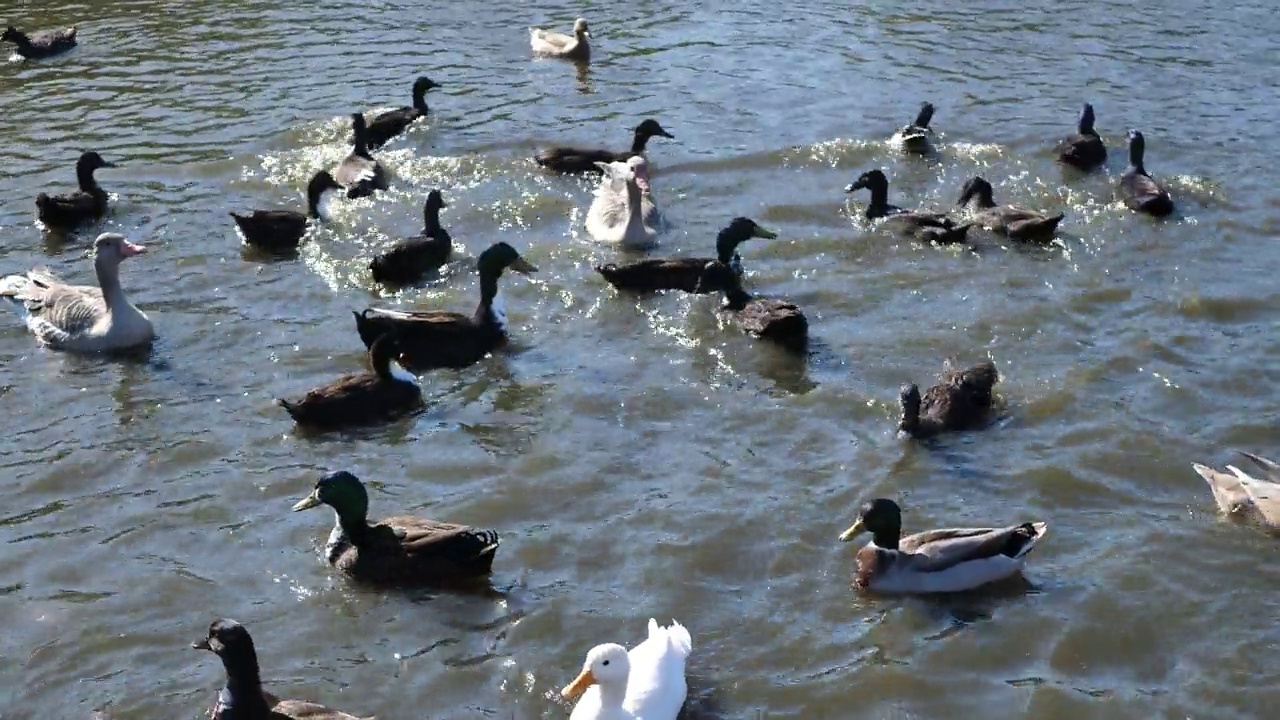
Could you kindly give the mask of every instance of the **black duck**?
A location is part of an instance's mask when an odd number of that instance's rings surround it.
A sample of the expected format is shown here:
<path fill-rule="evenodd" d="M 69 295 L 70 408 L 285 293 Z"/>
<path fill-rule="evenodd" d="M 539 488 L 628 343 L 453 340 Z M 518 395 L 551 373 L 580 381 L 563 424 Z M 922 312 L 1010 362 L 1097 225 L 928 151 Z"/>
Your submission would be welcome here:
<path fill-rule="evenodd" d="M 1119 188 L 1124 204 L 1132 210 L 1145 213 L 1156 217 L 1166 217 L 1174 212 L 1174 204 L 1168 192 L 1147 173 L 1144 164 L 1145 141 L 1142 133 L 1131 129 L 1128 133 L 1129 143 L 1129 165 L 1119 180 Z"/>
<path fill-rule="evenodd" d="M 1061 140 L 1055 148 L 1058 159 L 1063 163 L 1083 171 L 1088 171 L 1101 165 L 1106 161 L 1107 153 L 1105 145 L 1094 127 L 1095 119 L 1094 110 L 1091 104 L 1085 103 L 1082 109 L 1077 126 L 1077 133 Z"/>
<path fill-rule="evenodd" d="M 862 174 L 856 181 L 845 188 L 845 193 L 852 193 L 860 189 L 868 189 L 871 195 L 871 200 L 865 212 L 865 217 L 872 220 L 884 218 L 893 230 L 926 242 L 935 242 L 941 244 L 956 244 L 965 242 L 967 232 L 974 223 L 958 223 L 943 213 L 906 210 L 888 203 L 888 179 L 880 169 L 873 169 Z"/>
<path fill-rule="evenodd" d="M 36 197 L 37 217 L 42 223 L 51 228 L 70 229 L 82 224 L 95 221 L 105 215 L 108 209 L 108 195 L 99 185 L 93 173 L 100 168 L 115 168 L 115 164 L 107 162 L 96 152 L 90 151 L 82 154 L 75 165 L 79 191 L 66 195 L 50 195 L 42 192 Z"/>
<path fill-rule="evenodd" d="M 366 145 L 369 150 L 376 150 L 403 132 L 416 121 L 427 116 L 430 110 L 425 100 L 425 95 L 429 90 L 442 86 L 424 75 L 415 80 L 412 91 L 412 105 L 384 112 L 378 115 L 373 121 L 368 123 L 366 130 Z M 354 137 L 350 140 L 354 145 Z"/>
<path fill-rule="evenodd" d="M 66 51 L 76 46 L 76 27 L 38 31 L 29 35 L 9 25 L 0 37 L 0 42 L 13 42 L 16 46 L 16 52 L 23 57 L 29 59 L 37 59 L 49 57 Z"/>
<path fill-rule="evenodd" d="M 534 158 L 540 166 L 558 173 L 601 173 L 598 163 L 625 162 L 633 156 L 644 153 L 649 139 L 654 136 L 659 136 L 674 139 L 656 120 L 647 119 L 635 128 L 633 143 L 629 151 L 617 152 L 601 149 L 588 149 L 569 147 L 554 147 L 545 149 Z"/>
<path fill-rule="evenodd" d="M 993 403 L 993 388 L 1000 378 L 994 363 L 986 361 L 962 370 L 956 370 L 948 359 L 938 384 L 928 389 L 922 399 L 918 386 L 913 383 L 902 386 L 900 393 L 902 416 L 898 428 L 899 433 L 917 438 L 926 438 L 948 431 L 973 429 L 985 423 Z"/>
<path fill-rule="evenodd" d="M 719 260 L 740 276 L 742 272 L 741 260 L 736 250 L 742 242 L 752 238 L 774 239 L 777 235 L 745 217 L 737 217 L 718 233 L 716 244 L 718 258 L 688 257 L 643 260 L 622 265 L 606 264 L 595 268 L 615 288 L 639 292 L 675 289 L 687 292 L 714 293 L 725 289 L 714 283 L 715 277 L 704 278 L 704 270 L 708 263 Z"/>
<path fill-rule="evenodd" d="M 731 313 L 738 325 L 749 334 L 761 339 L 775 343 L 792 352 L 802 353 L 808 349 L 808 322 L 798 306 L 788 301 L 754 297 L 742 289 L 739 276 L 723 263 L 716 261 L 705 264 L 701 283 L 722 288 L 726 298 L 721 310 Z"/>
<path fill-rule="evenodd" d="M 333 173 L 335 180 L 343 187 L 347 189 L 347 197 L 353 199 L 371 196 L 376 190 L 387 190 L 389 186 L 384 169 L 368 150 L 365 119 L 361 113 L 353 113 L 351 117 L 353 133 L 353 147 L 351 152 L 340 164 Z"/>
<path fill-rule="evenodd" d="M 424 205 L 424 226 L 420 235 L 402 240 L 385 252 L 375 256 L 370 265 L 374 281 L 392 284 L 408 284 L 419 280 L 423 275 L 444 265 L 448 260 L 452 251 L 452 238 L 446 229 L 440 225 L 439 213 L 446 205 L 439 190 L 431 190 Z"/>
<path fill-rule="evenodd" d="M 992 185 L 982 177 L 974 177 L 964 185 L 958 205 L 962 207 L 968 205 L 973 212 L 973 219 L 976 223 L 993 231 L 1019 241 L 1047 241 L 1052 237 L 1065 214 L 1050 215 L 1023 210 L 1010 206 L 1000 206 L 994 202 Z"/>
<path fill-rule="evenodd" d="M 391 332 L 374 341 L 369 351 L 372 372 L 347 375 L 324 386 L 312 390 L 297 401 L 277 400 L 299 425 L 322 429 L 374 423 L 401 416 L 419 408 L 422 403 L 420 384 L 417 378 L 403 368 L 397 360 L 401 346 Z"/>
<path fill-rule="evenodd" d="M 384 333 L 393 332 L 398 336 L 405 361 L 414 369 L 462 368 L 475 363 L 505 343 L 507 337 L 505 312 L 498 293 L 498 281 L 506 268 L 525 274 L 536 272 L 536 268 L 525 260 L 506 242 L 498 242 L 483 252 L 478 259 L 481 299 L 472 315 L 445 311 L 399 311 L 372 307 L 355 313 L 358 334 L 368 346 Z"/>
<path fill-rule="evenodd" d="M 933 133 L 929 126 L 935 110 L 931 103 L 925 102 L 921 107 L 914 122 L 897 130 L 890 140 L 890 144 L 907 152 L 922 154 L 927 154 L 933 150 L 930 138 Z"/>
<path fill-rule="evenodd" d="M 309 218 L 321 219 L 319 207 L 324 192 L 341 188 L 328 171 L 320 171 L 310 181 L 307 188 L 307 213 L 289 209 L 255 210 L 250 214 L 238 214 L 233 211 L 229 213 L 239 228 L 247 244 L 274 252 L 286 252 L 295 250 L 306 231 Z"/>

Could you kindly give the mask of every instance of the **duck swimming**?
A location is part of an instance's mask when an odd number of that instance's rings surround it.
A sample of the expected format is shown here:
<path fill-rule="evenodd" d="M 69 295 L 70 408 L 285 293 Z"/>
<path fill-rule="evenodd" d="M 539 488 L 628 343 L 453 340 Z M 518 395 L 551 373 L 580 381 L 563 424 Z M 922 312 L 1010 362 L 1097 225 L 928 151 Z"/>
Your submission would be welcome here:
<path fill-rule="evenodd" d="M 598 645 L 589 652 L 580 672 L 573 682 L 561 691 L 562 696 L 570 699 L 581 696 L 571 713 L 570 720 L 676 720 L 687 696 L 685 669 L 687 658 L 692 649 L 691 636 L 685 627 L 673 620 L 670 626 L 662 627 L 651 617 L 648 626 L 648 637 L 629 651 L 617 644 Z"/>
<path fill-rule="evenodd" d="M 697 257 L 651 258 L 622 265 L 606 264 L 595 268 L 610 284 L 619 289 L 640 292 L 648 292 L 671 289 L 694 293 L 709 293 L 722 292 L 725 288 L 718 284 L 717 272 L 704 278 L 704 271 L 708 264 L 718 260 L 738 276 L 742 276 L 742 264 L 736 248 L 743 242 L 752 238 L 775 239 L 777 234 L 760 226 L 747 217 L 734 218 L 718 235 L 716 242 L 717 258 Z"/>
<path fill-rule="evenodd" d="M 281 699 L 263 690 L 256 650 L 250 634 L 240 623 L 229 619 L 219 619 L 212 623 L 205 637 L 191 644 L 191 648 L 213 652 L 222 660 L 226 674 L 226 684 L 209 716 L 213 720 L 244 720 L 250 718 L 265 720 L 363 720 L 355 716 L 329 709 L 317 704 L 303 701 Z"/>
<path fill-rule="evenodd" d="M 1174 204 L 1168 192 L 1147 173 L 1144 164 L 1145 141 L 1142 133 L 1132 129 L 1128 132 L 1129 144 L 1129 165 L 1119 180 L 1119 188 L 1124 204 L 1133 211 L 1141 212 L 1157 217 L 1166 217 L 1174 212 Z"/>
<path fill-rule="evenodd" d="M 367 144 L 367 132 L 365 119 L 361 113 L 353 113 L 351 117 L 353 133 L 353 147 L 351 152 L 339 165 L 333 173 L 334 178 L 343 187 L 347 189 L 347 197 L 353 199 L 371 196 L 376 190 L 387 190 L 389 186 L 383 167 L 369 152 Z"/>
<path fill-rule="evenodd" d="M 643 154 L 650 139 L 656 135 L 671 139 L 675 137 L 668 132 L 654 119 L 646 119 L 635 128 L 633 142 L 630 151 L 617 152 L 601 149 L 587 149 L 571 147 L 553 147 L 543 150 L 534 159 L 541 166 L 556 173 L 569 174 L 589 172 L 601 172 L 600 163 L 625 162 L 633 156 Z"/>
<path fill-rule="evenodd" d="M 38 31 L 29 35 L 9 25 L 0 37 L 0 42 L 11 42 L 15 44 L 17 54 L 27 59 L 37 59 L 49 57 L 66 51 L 76 46 L 76 35 L 77 31 L 75 27 Z"/>
<path fill-rule="evenodd" d="M 319 171 L 310 181 L 307 188 L 307 209 L 305 213 L 290 209 L 254 210 L 251 214 L 241 215 L 233 211 L 229 213 L 239 228 L 247 244 L 272 252 L 285 252 L 295 250 L 306 231 L 308 219 L 322 220 L 319 207 L 325 191 L 341 189 L 329 171 Z"/>
<path fill-rule="evenodd" d="M 590 60 L 590 34 L 587 21 L 581 17 L 575 20 L 572 36 L 536 28 L 530 28 L 531 47 L 535 56 L 567 59 L 581 62 Z"/>
<path fill-rule="evenodd" d="M 150 319 L 127 299 L 119 279 L 119 266 L 124 260 L 146 252 L 145 247 L 131 243 L 120 234 L 103 232 L 94 242 L 94 265 L 99 287 L 67 285 L 44 268 L 0 278 L 0 299 L 8 300 L 21 316 L 40 344 L 57 349 L 81 352 L 105 352 L 129 349 L 149 344 L 154 339 L 154 330 Z"/>
<path fill-rule="evenodd" d="M 358 332 L 363 342 L 369 345 L 384 333 L 393 332 L 397 334 L 406 361 L 416 369 L 452 368 L 459 369 L 475 363 L 505 343 L 507 336 L 506 317 L 498 291 L 498 281 L 506 268 L 525 274 L 537 272 L 537 268 L 526 261 L 506 242 L 498 242 L 483 252 L 478 259 L 481 299 L 473 315 L 442 311 L 401 311 L 373 308 L 354 313 Z"/>
<path fill-rule="evenodd" d="M 903 385 L 899 392 L 903 415 L 897 428 L 900 435 L 923 439 L 948 431 L 974 429 L 985 423 L 993 402 L 993 388 L 1000 378 L 993 361 L 985 361 L 963 370 L 956 370 L 949 359 L 945 364 L 939 383 L 928 389 L 922 399 L 918 386 L 913 383 Z"/>
<path fill-rule="evenodd" d="M 108 211 L 108 195 L 99 185 L 93 173 L 100 168 L 115 168 L 115 164 L 106 161 L 96 152 L 90 151 L 82 154 L 75 165 L 79 191 L 66 195 L 38 194 L 36 199 L 37 217 L 42 223 L 51 228 L 70 229 L 82 224 L 96 221 Z"/>
<path fill-rule="evenodd" d="M 376 423 L 401 416 L 418 409 L 422 403 L 421 389 L 418 379 L 402 367 L 397 360 L 400 350 L 400 344 L 393 333 L 387 333 L 377 339 L 368 351 L 373 372 L 346 375 L 326 385 L 312 390 L 299 400 L 291 401 L 281 399 L 277 401 L 299 425 L 320 429 L 325 429 Z"/>
<path fill-rule="evenodd" d="M 644 227 L 657 231 L 665 222 L 653 199 L 650 183 L 647 159 L 642 155 L 634 155 L 624 163 L 610 163 L 611 170 L 602 168 L 602 179 L 593 194 L 593 200 L 586 217 L 586 224 L 589 230 L 592 226 L 609 227 L 624 225 L 630 213 L 630 205 L 623 170 L 628 169 L 634 174 L 640 191 L 640 219 Z"/>
<path fill-rule="evenodd" d="M 418 119 L 425 118 L 429 113 L 429 108 L 425 100 L 425 95 L 429 90 L 442 86 L 423 75 L 415 80 L 412 90 L 412 105 L 384 112 L 378 115 L 373 121 L 368 123 L 366 130 L 366 145 L 369 150 L 376 150 L 403 132 Z M 354 144 L 354 135 L 350 142 Z"/>
<path fill-rule="evenodd" d="M 931 103 L 926 102 L 922 104 L 914 122 L 897 130 L 889 140 L 889 144 L 904 151 L 919 154 L 926 154 L 932 152 L 933 148 L 930 138 L 933 133 L 929 126 L 935 110 Z"/>
<path fill-rule="evenodd" d="M 1107 157 L 1106 147 L 1101 138 L 1094 128 L 1095 118 L 1093 105 L 1085 103 L 1078 119 L 1077 133 L 1061 140 L 1055 148 L 1059 161 L 1082 171 L 1088 171 L 1104 163 Z"/>
<path fill-rule="evenodd" d="M 932 530 L 902 537 L 901 532 L 901 509 L 893 500 L 881 498 L 863 504 L 855 523 L 838 537 L 841 542 L 851 541 L 864 531 L 872 533 L 872 541 L 857 552 L 855 586 L 861 590 L 891 594 L 921 594 L 963 592 L 1016 575 L 1022 571 L 1026 557 L 1047 533 L 1047 524 L 1043 522 L 1026 523 L 1002 528 L 955 528 Z"/>
<path fill-rule="evenodd" d="M 312 492 L 293 506 L 295 512 L 327 505 L 335 512 L 335 524 L 324 549 L 324 557 L 331 566 L 353 579 L 384 585 L 432 585 L 489 575 L 500 541 L 495 531 L 407 516 L 390 517 L 371 523 L 367 517 L 369 498 L 364 484 L 350 472 L 340 471 L 325 475 L 316 484 Z"/>
<path fill-rule="evenodd" d="M 772 342 L 792 352 L 804 353 L 808 346 L 808 321 L 797 305 L 787 301 L 754 297 L 742 289 L 739 276 L 723 263 L 716 261 L 705 265 L 701 283 L 721 287 L 725 295 L 725 301 L 721 310 L 731 313 L 738 325 L 749 334 L 761 339 Z"/>
<path fill-rule="evenodd" d="M 643 189 L 648 183 L 640 178 L 629 162 L 597 163 L 603 174 L 600 188 L 586 216 L 585 225 L 589 234 L 598 242 L 620 245 L 627 248 L 638 249 L 649 248 L 654 242 L 657 235 L 656 230 L 645 223 L 643 216 Z M 625 196 L 619 205 L 611 186 L 620 182 L 624 187 Z"/>
<path fill-rule="evenodd" d="M 999 206 L 994 202 L 992 185 L 979 175 L 967 181 L 957 204 L 962 207 L 969 206 L 973 213 L 973 220 L 980 225 L 1016 240 L 1026 241 L 1051 239 L 1059 224 L 1065 216 L 1062 212 L 1053 216 L 1019 209 L 1011 206 Z"/>
<path fill-rule="evenodd" d="M 860 189 L 870 190 L 871 200 L 865 211 L 865 218 L 872 220 L 884 218 L 891 229 L 923 241 L 944 244 L 956 244 L 965 242 L 967 232 L 974 223 L 958 223 L 945 214 L 920 211 L 909 211 L 887 203 L 888 180 L 880 169 L 872 169 L 862 174 L 856 181 L 845 188 L 845 193 L 852 193 Z"/>
<path fill-rule="evenodd" d="M 420 235 L 399 241 L 390 249 L 378 255 L 372 260 L 370 267 L 374 280 L 378 282 L 403 285 L 418 281 L 427 273 L 437 269 L 447 262 L 453 250 L 452 238 L 447 230 L 440 225 L 439 211 L 446 206 L 440 191 L 434 189 L 429 192 L 424 207 L 424 225 Z"/>
<path fill-rule="evenodd" d="M 1209 485 L 1219 509 L 1223 514 L 1252 521 L 1269 530 L 1280 530 L 1280 464 L 1258 455 L 1241 451 L 1242 455 L 1258 468 L 1250 474 L 1232 465 L 1226 466 L 1228 473 L 1194 462 L 1192 467 Z"/>

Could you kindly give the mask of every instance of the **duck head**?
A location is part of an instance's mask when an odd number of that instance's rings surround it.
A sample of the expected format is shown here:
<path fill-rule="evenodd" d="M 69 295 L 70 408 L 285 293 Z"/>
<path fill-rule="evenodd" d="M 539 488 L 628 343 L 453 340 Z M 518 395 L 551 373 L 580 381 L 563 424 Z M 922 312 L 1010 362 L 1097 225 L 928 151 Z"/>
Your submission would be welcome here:
<path fill-rule="evenodd" d="M 223 618 L 212 622 L 205 637 L 192 643 L 191 648 L 196 649 L 210 651 L 224 658 L 233 655 L 245 656 L 256 659 L 256 653 L 252 638 L 246 629 L 235 620 Z"/>
<path fill-rule="evenodd" d="M 661 136 L 670 139 L 675 139 L 675 137 L 667 131 L 655 120 L 651 118 L 643 121 L 635 128 L 634 132 L 637 137 L 644 137 L 646 140 L 654 136 Z"/>
<path fill-rule="evenodd" d="M 308 212 L 311 218 L 320 218 L 320 205 L 325 191 L 342 189 L 329 172 L 322 170 L 314 175 L 308 184 L 307 190 Z"/>
<path fill-rule="evenodd" d="M 615 644 L 605 644 L 594 647 L 589 651 L 581 671 L 575 679 L 561 691 L 561 695 L 570 700 L 582 694 L 588 688 L 594 685 L 600 688 L 603 704 L 610 706 L 620 706 L 625 695 L 630 668 L 628 652 L 622 646 Z"/>
<path fill-rule="evenodd" d="M 0 41 L 7 42 L 18 42 L 26 37 L 26 36 L 13 26 L 8 26 L 0 37 Z"/>
<path fill-rule="evenodd" d="M 880 193 L 887 194 L 888 182 L 887 178 L 881 170 L 877 169 L 873 169 L 863 173 L 851 184 L 845 187 L 845 193 L 852 193 L 862 189 L 867 189 L 871 191 L 873 197 Z"/>
<path fill-rule="evenodd" d="M 897 503 L 890 499 L 878 498 L 863 504 L 853 525 L 839 535 L 839 540 L 843 542 L 851 541 L 863 532 L 871 532 L 876 545 L 884 549 L 897 550 L 901 527 L 901 511 Z"/>
<path fill-rule="evenodd" d="M 333 509 L 341 526 L 348 531 L 366 525 L 368 502 L 368 495 L 365 486 L 358 478 L 348 471 L 338 471 L 327 474 L 318 480 L 312 492 L 292 506 L 293 512 L 302 511 L 326 505 Z"/>
<path fill-rule="evenodd" d="M 574 36 L 580 40 L 583 38 L 591 38 L 587 21 L 583 18 L 576 18 L 574 25 Z"/>
<path fill-rule="evenodd" d="M 76 164 L 77 179 L 82 190 L 89 190 L 96 186 L 94 175 L 95 171 L 102 168 L 114 168 L 118 166 L 104 160 L 100 154 L 94 151 L 89 151 L 81 154 Z"/>
<path fill-rule="evenodd" d="M 147 252 L 147 247 L 129 242 L 123 235 L 116 233 L 102 233 L 96 239 L 94 245 L 95 263 L 99 265 L 106 264 L 117 265 L 125 259 Z"/>
<path fill-rule="evenodd" d="M 900 402 L 902 414 L 898 428 L 898 432 L 913 436 L 919 427 L 919 416 L 922 403 L 922 399 L 918 386 L 913 383 L 903 385 L 900 389 Z"/>
<path fill-rule="evenodd" d="M 394 331 L 387 331 L 380 335 L 369 348 L 369 359 L 374 372 L 381 378 L 387 381 L 405 383 L 414 387 L 421 387 L 418 378 L 404 368 L 400 363 L 402 349 L 398 334 Z"/>
<path fill-rule="evenodd" d="M 980 208 L 988 208 L 996 206 L 993 199 L 993 189 L 989 182 L 979 176 L 975 176 L 966 182 L 962 189 L 962 193 L 957 204 L 962 207 L 976 199 L 976 206 Z"/>
<path fill-rule="evenodd" d="M 495 278 L 501 275 L 504 270 L 509 269 L 526 275 L 538 272 L 537 268 L 522 258 L 516 250 L 508 244 L 501 241 L 492 245 L 482 253 L 478 259 L 479 274 L 483 277 L 490 276 Z"/>
<path fill-rule="evenodd" d="M 1079 116 L 1077 128 L 1078 134 L 1097 136 L 1094 126 L 1095 122 L 1095 116 L 1093 106 L 1086 102 L 1083 106 Z"/>
<path fill-rule="evenodd" d="M 735 257 L 737 248 L 740 243 L 752 238 L 775 239 L 777 234 L 760 226 L 751 219 L 744 217 L 736 217 L 726 227 L 719 232 L 716 243 L 718 259 L 723 264 L 730 265 Z"/>
<path fill-rule="evenodd" d="M 414 83 L 412 93 L 415 108 L 423 112 L 427 112 L 428 110 L 425 100 L 425 96 L 428 91 L 442 86 L 425 76 L 419 76 Z"/>
<path fill-rule="evenodd" d="M 1145 142 L 1143 134 L 1139 131 L 1135 129 L 1130 129 L 1127 134 L 1129 143 L 1129 162 L 1130 166 L 1142 174 L 1146 174 L 1144 164 Z"/>
<path fill-rule="evenodd" d="M 627 165 L 634 175 L 636 183 L 643 192 L 648 193 L 651 191 L 649 179 L 649 173 L 647 159 L 642 155 L 635 155 L 627 160 Z"/>

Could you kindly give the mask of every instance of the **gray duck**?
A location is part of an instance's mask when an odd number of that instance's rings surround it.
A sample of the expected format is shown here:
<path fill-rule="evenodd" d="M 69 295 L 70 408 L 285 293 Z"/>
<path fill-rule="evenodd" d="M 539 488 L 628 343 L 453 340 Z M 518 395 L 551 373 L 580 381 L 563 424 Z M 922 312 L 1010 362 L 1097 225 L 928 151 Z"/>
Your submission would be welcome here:
<path fill-rule="evenodd" d="M 108 195 L 99 185 L 94 174 L 96 170 L 103 168 L 115 168 L 115 164 L 106 161 L 96 152 L 90 151 L 82 154 L 75 165 L 79 190 L 66 195 L 38 194 L 35 201 L 38 219 L 47 226 L 53 228 L 68 229 L 100 219 L 108 211 Z"/>
<path fill-rule="evenodd" d="M 993 198 L 993 187 L 983 178 L 978 176 L 967 181 L 957 204 L 962 207 L 968 206 L 973 211 L 973 220 L 978 224 L 995 232 L 1020 241 L 1050 240 L 1063 218 L 1065 214 L 1050 215 L 1028 211 L 1009 206 L 997 205 Z"/>
<path fill-rule="evenodd" d="M 408 284 L 420 280 L 425 274 L 442 266 L 448 261 L 453 249 L 452 239 L 448 231 L 440 225 L 439 211 L 446 206 L 440 191 L 432 189 L 429 193 L 424 205 L 424 227 L 419 235 L 401 240 L 388 250 L 374 257 L 369 266 L 375 281 L 390 284 Z"/>
<path fill-rule="evenodd" d="M 928 389 L 922 397 L 917 384 L 911 383 L 902 386 L 900 393 L 902 416 L 897 429 L 900 434 L 917 438 L 927 438 L 948 431 L 971 429 L 981 426 L 986 420 L 994 400 L 993 387 L 1000 379 L 993 361 L 986 361 L 958 371 L 948 359 L 938 384 Z"/>
<path fill-rule="evenodd" d="M 714 283 L 714 278 L 704 277 L 704 270 L 709 262 L 720 261 L 740 277 L 743 271 L 737 249 L 740 244 L 752 238 L 775 239 L 777 234 L 760 226 L 751 219 L 739 216 L 719 232 L 716 242 L 717 258 L 698 257 L 652 258 L 621 265 L 609 263 L 595 268 L 610 284 L 619 289 L 640 292 L 649 292 L 667 289 L 675 289 L 687 292 L 710 293 L 721 292 L 723 288 Z"/>
<path fill-rule="evenodd" d="M 1145 213 L 1157 217 L 1166 217 L 1174 212 L 1174 204 L 1168 192 L 1147 173 L 1144 164 L 1145 139 L 1140 131 L 1131 129 L 1128 133 L 1129 143 L 1129 164 L 1119 180 L 1119 188 L 1124 204 L 1133 211 Z"/>
<path fill-rule="evenodd" d="M 535 156 L 535 161 L 544 168 L 561 174 L 594 173 L 601 173 L 597 163 L 625 162 L 633 156 L 643 154 L 649 141 L 654 135 L 674 139 L 673 135 L 668 132 L 654 119 L 646 119 L 635 128 L 633 142 L 630 151 L 617 152 L 601 149 L 587 149 L 563 146 L 547 148 Z"/>
<path fill-rule="evenodd" d="M 255 210 L 249 214 L 238 214 L 233 211 L 229 213 L 239 228 L 247 244 L 274 252 L 286 252 L 295 250 L 306 232 L 308 220 L 312 218 L 322 220 L 319 206 L 325 191 L 341 189 L 329 171 L 319 171 L 310 181 L 307 188 L 307 209 L 306 213 L 289 209 Z"/>
<path fill-rule="evenodd" d="M 967 233 L 973 223 L 959 223 L 945 214 L 921 211 L 909 211 L 888 203 L 888 179 L 880 169 L 873 169 L 863 173 L 856 181 L 845 188 L 847 194 L 862 189 L 868 189 L 872 197 L 865 211 L 865 217 L 872 220 L 883 219 L 893 230 L 926 242 L 935 242 L 941 244 L 957 244 L 965 242 Z"/>
<path fill-rule="evenodd" d="M 1088 171 L 1103 164 L 1107 157 L 1107 150 L 1101 138 L 1094 128 L 1095 118 L 1094 110 L 1092 104 L 1084 103 L 1078 120 L 1077 133 L 1061 140 L 1055 148 L 1058 159 L 1063 163 L 1083 171 Z"/>
<path fill-rule="evenodd" d="M 422 404 L 421 388 L 418 379 L 402 367 L 397 360 L 401 347 L 393 333 L 386 333 L 374 342 L 368 352 L 373 372 L 346 375 L 328 384 L 310 391 L 299 400 L 291 401 L 281 399 L 277 401 L 299 425 L 319 429 L 326 429 L 374 423 L 398 417 L 418 409 Z"/>

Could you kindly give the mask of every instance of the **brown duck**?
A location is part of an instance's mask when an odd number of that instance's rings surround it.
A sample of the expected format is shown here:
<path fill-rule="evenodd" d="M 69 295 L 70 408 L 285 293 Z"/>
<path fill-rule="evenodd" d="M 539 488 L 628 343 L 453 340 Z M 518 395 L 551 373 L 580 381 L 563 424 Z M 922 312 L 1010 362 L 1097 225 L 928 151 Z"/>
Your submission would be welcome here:
<path fill-rule="evenodd" d="M 346 375 L 331 383 L 311 391 L 297 401 L 277 400 L 298 424 L 318 428 L 330 428 L 373 423 L 401 416 L 420 407 L 422 400 L 419 381 L 396 361 L 401 347 L 393 334 L 388 333 L 379 338 L 368 351 L 373 371 L 368 373 Z"/>
<path fill-rule="evenodd" d="M 900 433 L 917 438 L 927 438 L 946 431 L 971 429 L 981 426 L 986 420 L 993 403 L 993 388 L 1000 378 L 996 368 L 992 361 L 985 361 L 963 370 L 954 369 L 952 362 L 947 360 L 939 383 L 928 389 L 922 399 L 918 386 L 913 383 L 903 385 L 900 391 L 902 415 L 898 428 Z"/>
<path fill-rule="evenodd" d="M 967 232 L 974 223 L 958 223 L 945 214 L 921 211 L 909 211 L 888 203 L 888 179 L 880 169 L 873 169 L 862 174 L 856 181 L 845 188 L 847 194 L 866 188 L 871 193 L 871 200 L 865 211 L 865 218 L 872 220 L 883 219 L 887 226 L 900 233 L 922 241 L 943 244 L 956 244 L 965 242 Z"/>
<path fill-rule="evenodd" d="M 108 211 L 108 195 L 99 185 L 94 175 L 95 171 L 102 168 L 115 168 L 115 164 L 105 161 L 96 151 L 82 153 L 76 164 L 76 172 L 79 190 L 66 195 L 50 195 L 42 192 L 36 197 L 37 216 L 40 221 L 51 228 L 69 229 L 101 218 Z"/>
<path fill-rule="evenodd" d="M 477 309 L 472 315 L 443 311 L 401 311 L 373 308 L 354 313 L 358 333 L 367 346 L 387 332 L 394 332 L 398 337 L 405 361 L 413 368 L 420 370 L 439 368 L 463 368 L 476 362 L 506 342 L 506 318 L 498 292 L 498 281 L 506 268 L 525 274 L 536 272 L 536 268 L 520 257 L 516 250 L 504 242 L 498 242 L 483 252 L 478 259 L 481 296 Z"/>
<path fill-rule="evenodd" d="M 989 182 L 980 176 L 974 176 L 964 185 L 958 205 L 962 207 L 968 206 L 973 213 L 973 219 L 976 223 L 997 233 L 1018 241 L 1050 241 L 1065 214 L 1049 215 L 996 204 L 993 197 L 993 189 Z"/>
<path fill-rule="evenodd" d="M 707 264 L 718 260 L 740 277 L 743 271 L 737 248 L 743 242 L 752 238 L 774 239 L 777 235 L 745 217 L 737 217 L 718 233 L 716 244 L 718 258 L 694 257 L 647 259 L 623 265 L 607 264 L 594 268 L 614 287 L 625 290 L 644 292 L 672 289 L 688 292 L 708 293 L 721 292 L 723 288 L 712 284 L 713 278 L 702 278 Z"/>
<path fill-rule="evenodd" d="M 726 299 L 721 309 L 732 314 L 733 318 L 742 329 L 755 337 L 775 343 L 790 351 L 801 353 L 808 349 L 808 322 L 798 306 L 788 301 L 753 297 L 742 288 L 738 276 L 726 265 L 717 261 L 706 264 L 701 282 L 722 287 Z"/>
<path fill-rule="evenodd" d="M 324 549 L 325 559 L 335 568 L 354 579 L 380 584 L 436 584 L 485 576 L 490 573 L 500 538 L 495 531 L 407 516 L 390 517 L 371 524 L 367 519 L 368 495 L 364 484 L 350 472 L 340 471 L 323 476 L 309 495 L 293 506 L 295 512 L 328 505 L 335 511 L 336 523 Z"/>
<path fill-rule="evenodd" d="M 330 709 L 318 704 L 302 701 L 281 699 L 263 690 L 255 647 L 249 632 L 239 623 L 230 619 L 218 619 L 211 624 L 206 637 L 192 643 L 192 648 L 214 652 L 222 660 L 226 674 L 226 683 L 209 715 L 212 720 L 363 720 L 356 716 Z"/>
<path fill-rule="evenodd" d="M 424 206 L 424 225 L 420 235 L 401 240 L 388 250 L 374 257 L 369 266 L 375 281 L 390 284 L 408 284 L 420 280 L 426 273 L 437 269 L 447 262 L 453 250 L 452 239 L 448 231 L 441 226 L 439 213 L 446 205 L 439 190 L 432 189 L 429 193 Z"/>
<path fill-rule="evenodd" d="M 1085 103 L 1081 111 L 1077 126 L 1077 133 L 1061 140 L 1055 148 L 1059 161 L 1082 171 L 1087 171 L 1105 163 L 1107 156 L 1107 151 L 1104 143 L 1095 129 L 1095 117 L 1093 105 Z"/>

